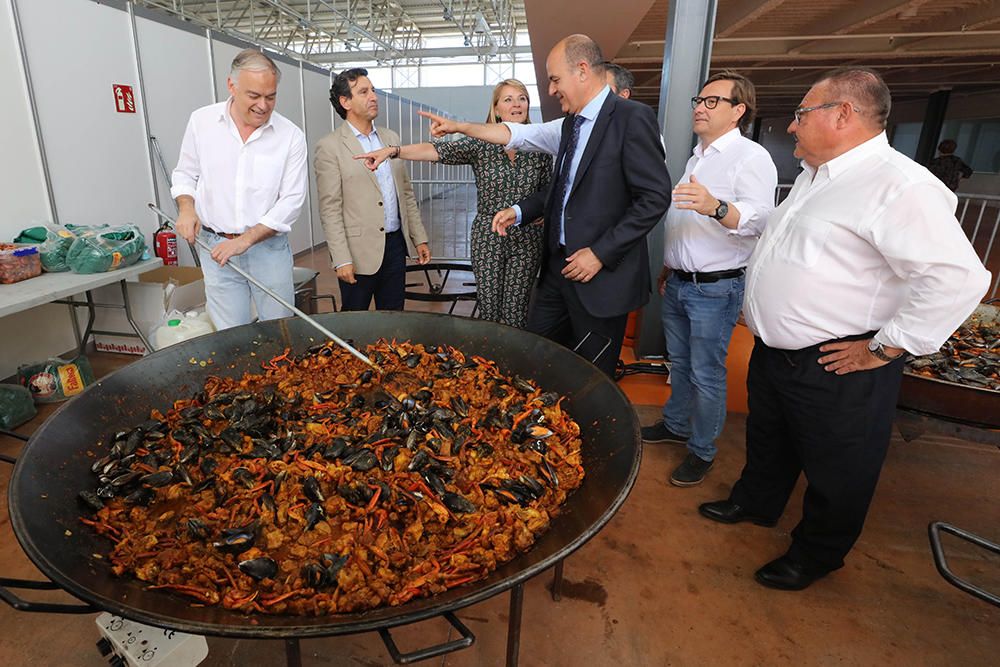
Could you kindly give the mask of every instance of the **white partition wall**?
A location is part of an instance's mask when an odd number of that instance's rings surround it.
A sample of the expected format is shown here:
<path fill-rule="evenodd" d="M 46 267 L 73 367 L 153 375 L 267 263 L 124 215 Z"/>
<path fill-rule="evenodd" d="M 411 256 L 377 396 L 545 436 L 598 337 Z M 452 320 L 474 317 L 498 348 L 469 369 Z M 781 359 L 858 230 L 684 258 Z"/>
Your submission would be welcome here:
<path fill-rule="evenodd" d="M 147 104 L 150 137 L 154 137 L 163 159 L 163 167 L 154 152 L 154 168 L 158 198 L 161 209 L 170 214 L 177 213 L 164 172 L 171 173 L 176 166 L 183 137 L 190 114 L 196 109 L 214 102 L 207 38 L 204 32 L 193 28 L 189 31 L 151 19 L 136 17 L 136 30 Z M 194 265 L 189 246 L 180 241 L 178 248 L 180 264 Z"/>
<path fill-rule="evenodd" d="M 154 197 L 142 110 L 136 61 L 129 15 L 119 8 L 78 0 L 48 0 L 44 2 L 18 1 L 25 47 L 32 75 L 37 106 L 59 221 L 64 224 L 135 223 L 152 232 L 153 219 L 145 205 Z M 117 113 L 113 84 L 131 85 L 135 100 L 135 113 Z"/>
<path fill-rule="evenodd" d="M 24 228 L 51 220 L 40 153 L 35 132 L 10 4 L 4 2 L 0 12 L 0 90 L 6 91 L 0 127 L 0 144 L 3 148 L 3 158 L 0 162 L 0 199 L 5 205 L 0 219 L 0 238 L 11 238 Z"/>
<path fill-rule="evenodd" d="M 51 221 L 43 168 L 34 126 L 10 4 L 4 1 L 0 10 L 0 89 L 6 92 L 0 124 L 0 144 L 3 156 L 0 160 L 0 200 L 4 204 L 0 217 L 0 239 L 10 240 L 25 228 Z M 0 319 L 0 379 L 14 374 L 18 365 L 35 360 L 40 351 L 50 350 L 55 353 L 70 349 L 74 344 L 69 315 L 65 306 L 49 305 Z M 16 285 L 3 287 L 16 290 Z"/>
<path fill-rule="evenodd" d="M 328 74 L 314 71 L 309 68 L 304 68 L 303 72 L 306 130 L 306 139 L 309 149 L 310 206 L 312 211 L 312 238 L 315 245 L 323 243 L 325 239 L 319 212 L 314 163 L 316 146 L 322 138 L 333 130 L 332 114 L 335 114 L 329 101 L 330 78 Z"/>

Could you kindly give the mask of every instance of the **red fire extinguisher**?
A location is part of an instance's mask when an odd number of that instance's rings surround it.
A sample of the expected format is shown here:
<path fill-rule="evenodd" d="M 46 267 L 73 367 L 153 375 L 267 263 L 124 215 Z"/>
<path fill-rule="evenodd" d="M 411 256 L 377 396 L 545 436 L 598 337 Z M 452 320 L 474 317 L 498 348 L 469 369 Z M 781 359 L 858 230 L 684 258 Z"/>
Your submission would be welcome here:
<path fill-rule="evenodd" d="M 154 235 L 154 253 L 163 260 L 164 265 L 178 265 L 177 244 L 177 238 L 169 223 L 170 222 L 163 222 Z"/>

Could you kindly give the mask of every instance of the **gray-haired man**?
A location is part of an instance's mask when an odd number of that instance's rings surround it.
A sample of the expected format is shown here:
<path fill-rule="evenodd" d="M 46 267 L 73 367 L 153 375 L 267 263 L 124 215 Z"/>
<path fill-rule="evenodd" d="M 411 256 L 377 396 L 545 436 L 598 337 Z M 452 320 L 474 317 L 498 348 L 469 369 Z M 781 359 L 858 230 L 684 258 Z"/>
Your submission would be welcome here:
<path fill-rule="evenodd" d="M 293 301 L 292 256 L 286 234 L 299 216 L 307 191 L 307 147 L 303 132 L 290 121 L 274 111 L 280 72 L 272 60 L 257 50 L 247 49 L 235 56 L 227 83 L 230 94 L 228 100 L 193 111 L 185 132 L 171 190 L 179 209 L 177 229 L 180 235 L 193 244 L 198 234 L 211 248 L 211 252 L 198 248 L 205 279 L 208 311 L 218 330 L 251 322 L 250 302 L 252 297 L 260 320 L 288 317 L 291 313 L 226 265 L 232 262 L 289 301 Z"/>

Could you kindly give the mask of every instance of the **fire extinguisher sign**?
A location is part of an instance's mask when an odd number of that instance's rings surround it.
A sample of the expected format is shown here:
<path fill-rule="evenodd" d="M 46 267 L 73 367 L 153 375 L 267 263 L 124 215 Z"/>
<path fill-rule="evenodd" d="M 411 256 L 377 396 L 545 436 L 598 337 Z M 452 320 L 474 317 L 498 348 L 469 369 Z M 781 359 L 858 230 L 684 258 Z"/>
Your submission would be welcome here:
<path fill-rule="evenodd" d="M 113 84 L 114 100 L 116 111 L 120 113 L 135 113 L 135 101 L 132 86 L 120 84 Z"/>

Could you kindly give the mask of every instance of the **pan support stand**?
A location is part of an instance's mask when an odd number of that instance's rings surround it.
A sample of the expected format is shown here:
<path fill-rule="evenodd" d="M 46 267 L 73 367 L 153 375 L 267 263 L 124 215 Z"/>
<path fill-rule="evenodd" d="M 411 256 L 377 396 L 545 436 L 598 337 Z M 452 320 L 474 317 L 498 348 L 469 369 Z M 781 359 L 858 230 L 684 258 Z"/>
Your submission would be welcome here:
<path fill-rule="evenodd" d="M 517 584 L 510 589 L 506 657 L 506 667 L 518 667 L 519 654 L 524 594 L 524 582 Z M 302 656 L 299 638 L 286 638 L 285 643 L 287 667 L 302 667 Z M 558 601 L 562 578 L 563 562 L 561 559 L 555 566 L 552 588 L 553 599 Z M 403 660 L 399 660 L 397 655 L 393 655 L 394 661 L 398 664 L 409 664 L 416 655 L 405 656 Z"/>
<path fill-rule="evenodd" d="M 285 639 L 286 659 L 286 663 L 288 667 L 302 667 L 301 646 L 298 638 L 290 638 Z"/>

